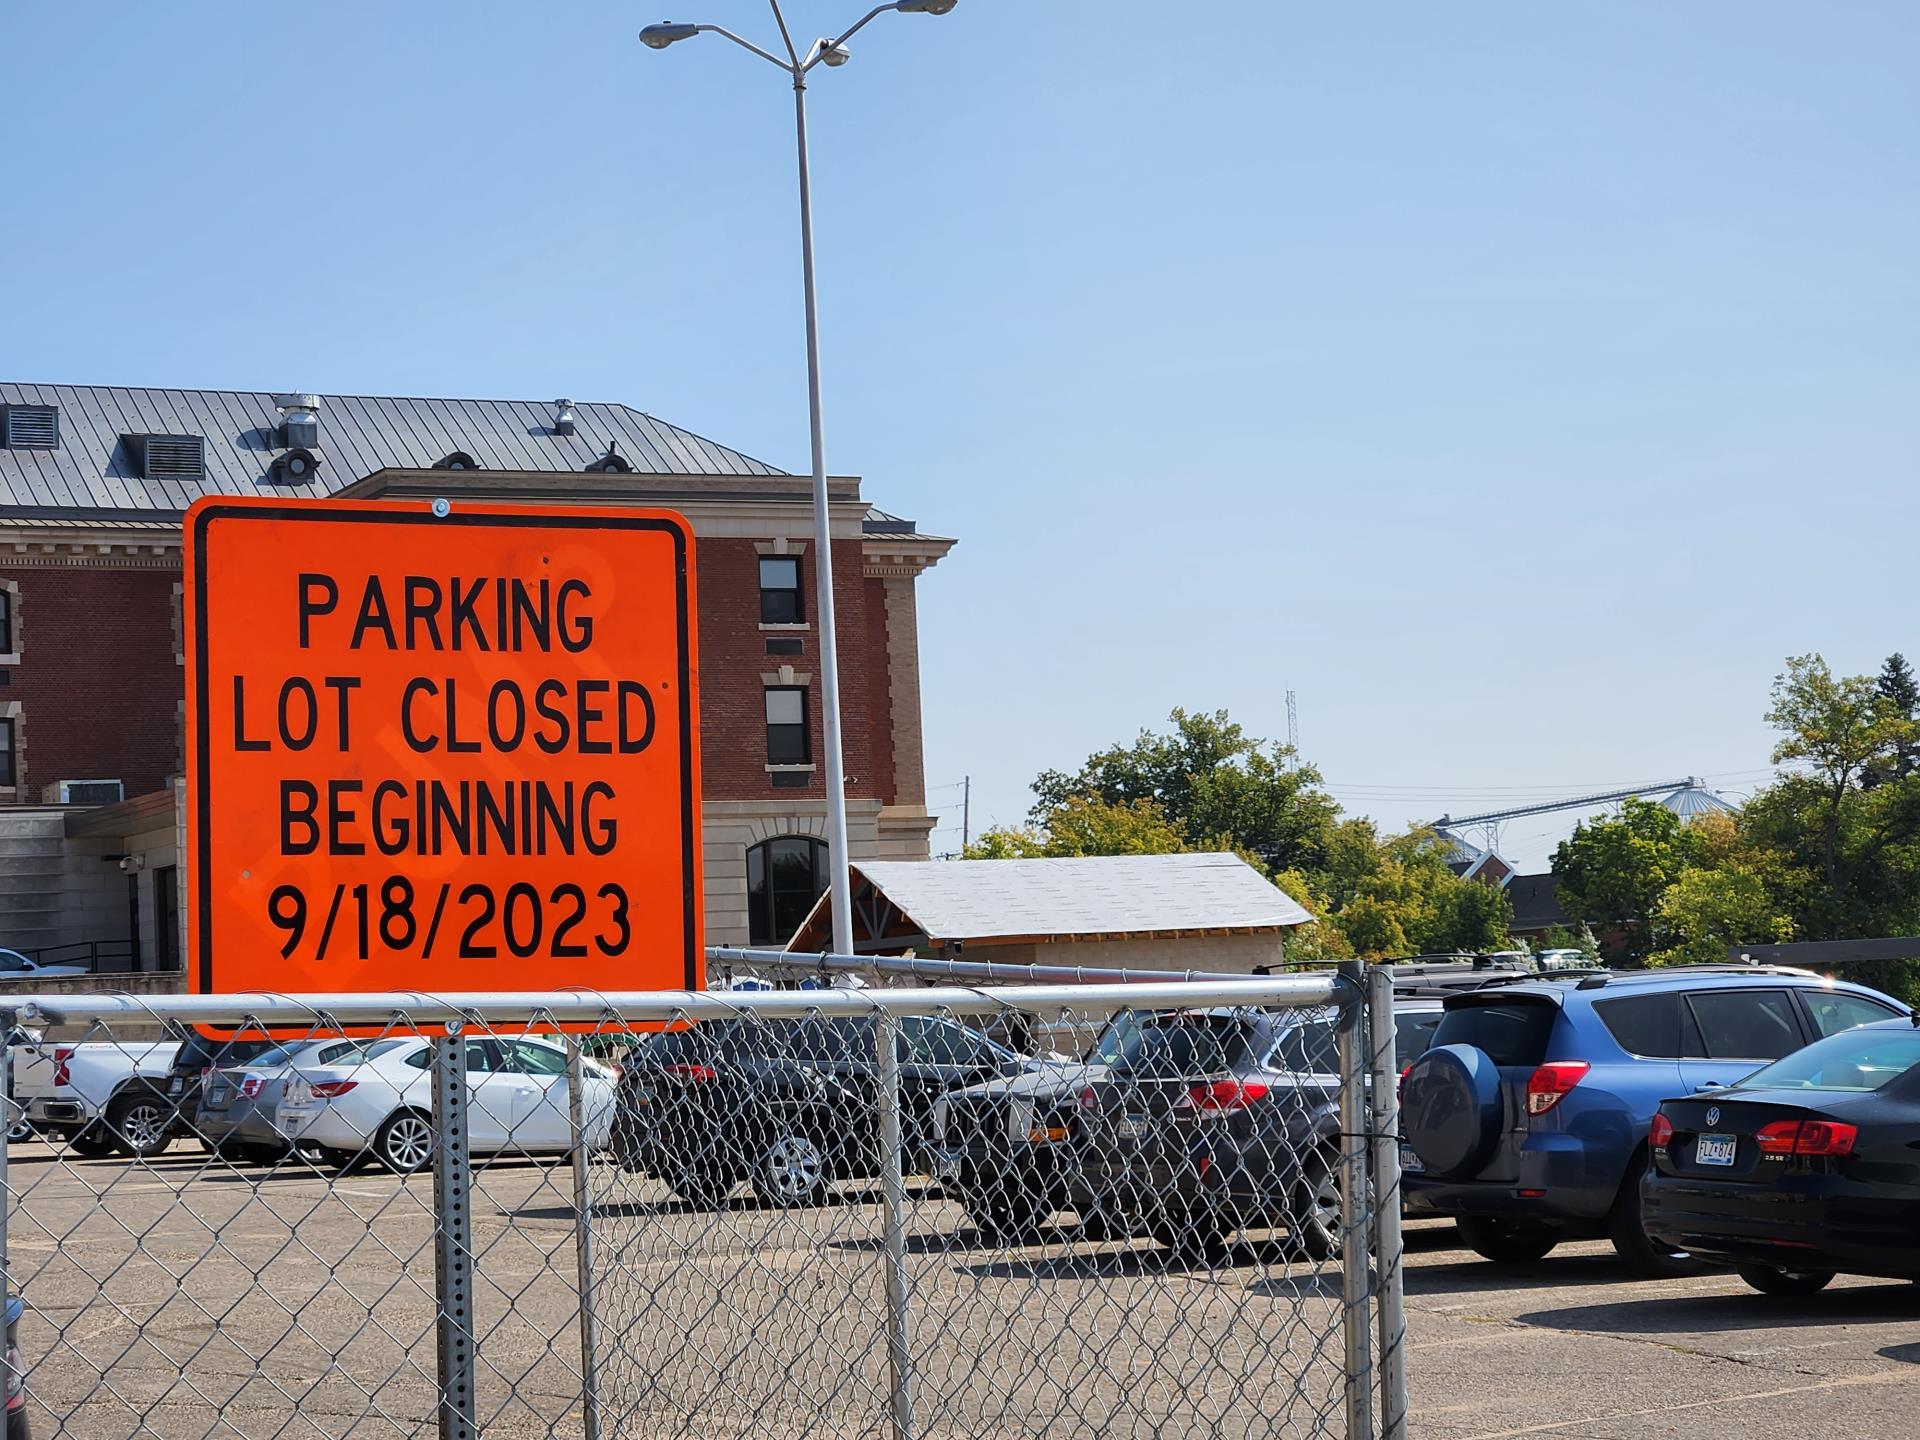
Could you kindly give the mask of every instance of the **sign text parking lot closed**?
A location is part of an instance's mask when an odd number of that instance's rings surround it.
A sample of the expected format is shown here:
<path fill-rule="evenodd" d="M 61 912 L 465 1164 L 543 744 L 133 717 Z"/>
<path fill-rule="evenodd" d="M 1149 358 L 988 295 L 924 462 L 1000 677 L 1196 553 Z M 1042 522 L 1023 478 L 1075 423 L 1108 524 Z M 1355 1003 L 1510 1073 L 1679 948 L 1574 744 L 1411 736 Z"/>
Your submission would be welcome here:
<path fill-rule="evenodd" d="M 692 539 L 684 520 L 667 512 L 548 510 L 457 505 L 437 516 L 427 503 L 209 501 L 187 515 L 188 821 L 194 868 L 188 896 L 190 951 L 202 991 L 501 990 L 580 985 L 611 989 L 694 987 L 700 976 L 697 728 Z"/>

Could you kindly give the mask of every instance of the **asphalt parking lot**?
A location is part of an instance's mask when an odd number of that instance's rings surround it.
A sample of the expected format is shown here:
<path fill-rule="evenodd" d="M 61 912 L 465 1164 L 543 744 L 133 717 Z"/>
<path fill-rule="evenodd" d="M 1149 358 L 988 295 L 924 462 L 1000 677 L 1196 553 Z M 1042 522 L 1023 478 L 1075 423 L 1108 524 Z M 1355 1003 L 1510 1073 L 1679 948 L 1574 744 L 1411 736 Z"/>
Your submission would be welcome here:
<path fill-rule="evenodd" d="M 12 1147 L 11 1267 L 32 1308 L 22 1330 L 38 1436 L 384 1436 L 434 1433 L 435 1375 L 431 1178 L 214 1167 L 184 1144 L 151 1166 L 56 1160 L 44 1145 Z M 1910 1440 L 1920 1425 L 1920 1286 L 1852 1281 L 1805 1301 L 1760 1298 L 1731 1276 L 1653 1283 L 1626 1279 L 1604 1245 L 1570 1245 L 1536 1266 L 1498 1269 L 1457 1248 L 1449 1224 L 1409 1225 L 1407 1262 L 1415 1438 L 1497 1440 L 1522 1436 L 1775 1440 L 1841 1432 L 1855 1440 Z M 930 1434 L 1337 1434 L 1337 1273 L 1286 1266 L 1273 1245 L 1242 1245 L 1220 1266 L 1171 1264 L 1152 1246 L 1094 1245 L 1066 1230 L 1024 1249 L 983 1249 L 953 1206 L 933 1195 L 915 1195 L 908 1225 L 918 1406 Z M 609 1435 L 882 1435 L 888 1376 L 877 1197 L 860 1190 L 808 1212 L 765 1211 L 744 1200 L 717 1215 L 687 1212 L 605 1165 L 593 1167 L 604 1348 Z M 474 1186 L 480 1415 L 489 1438 L 582 1434 L 571 1170 L 519 1160 L 486 1165 Z"/>

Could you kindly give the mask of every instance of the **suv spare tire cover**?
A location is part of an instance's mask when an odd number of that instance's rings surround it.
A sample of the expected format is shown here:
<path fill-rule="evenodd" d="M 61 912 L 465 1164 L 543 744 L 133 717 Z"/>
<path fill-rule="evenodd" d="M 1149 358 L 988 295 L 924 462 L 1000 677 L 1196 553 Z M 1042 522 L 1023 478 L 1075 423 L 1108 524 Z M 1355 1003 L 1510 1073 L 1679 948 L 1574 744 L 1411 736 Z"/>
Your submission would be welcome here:
<path fill-rule="evenodd" d="M 1448 1045 L 1429 1050 L 1409 1069 L 1402 1088 L 1403 1124 L 1407 1140 L 1429 1173 L 1446 1178 L 1466 1178 L 1478 1172 L 1493 1155 L 1500 1138 L 1502 1106 L 1499 1069 L 1485 1051 L 1471 1045 Z"/>

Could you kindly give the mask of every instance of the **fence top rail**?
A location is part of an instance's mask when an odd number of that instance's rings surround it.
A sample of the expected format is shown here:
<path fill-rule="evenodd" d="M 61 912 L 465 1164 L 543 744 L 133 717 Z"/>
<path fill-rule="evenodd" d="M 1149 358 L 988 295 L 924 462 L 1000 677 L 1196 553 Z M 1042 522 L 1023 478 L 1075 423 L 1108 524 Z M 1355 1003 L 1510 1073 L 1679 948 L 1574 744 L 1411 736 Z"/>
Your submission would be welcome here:
<path fill-rule="evenodd" d="M 935 980 L 1089 984 L 1191 981 L 1244 983 L 1269 977 L 1262 975 L 1195 970 L 1018 964 L 995 961 L 876 955 L 865 956 L 736 947 L 710 946 L 706 952 L 709 962 L 746 964 L 783 972 L 878 974 Z"/>
<path fill-rule="evenodd" d="M 1345 985 L 1340 976 L 1331 974 L 1156 983 L 894 989 L 881 988 L 727 992 L 603 992 L 576 990 L 431 995 L 414 992 L 285 995 L 254 993 L 228 995 L 32 994 L 7 997 L 0 1011 L 12 1010 L 18 1022 L 29 1025 L 126 1021 L 201 1023 L 228 1026 L 259 1022 L 272 1027 L 464 1022 L 493 1025 L 547 1022 L 571 1025 L 662 1019 L 793 1018 L 815 1014 L 928 1013 L 991 1015 L 1011 1010 L 1042 1015 L 1066 1009 L 1171 1009 L 1234 1006 L 1312 1007 L 1340 1003 Z"/>

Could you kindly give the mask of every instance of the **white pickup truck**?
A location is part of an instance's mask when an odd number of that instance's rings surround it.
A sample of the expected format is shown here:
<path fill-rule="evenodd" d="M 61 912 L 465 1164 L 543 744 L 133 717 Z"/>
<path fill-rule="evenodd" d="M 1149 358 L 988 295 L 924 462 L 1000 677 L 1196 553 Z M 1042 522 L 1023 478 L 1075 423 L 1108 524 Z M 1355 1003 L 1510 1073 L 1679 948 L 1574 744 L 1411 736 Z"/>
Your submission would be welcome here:
<path fill-rule="evenodd" d="M 163 1083 L 179 1049 L 178 1042 L 62 1042 L 26 1039 L 9 1046 L 11 1093 L 26 1122 L 39 1132 L 63 1138 L 79 1154 L 95 1158 L 123 1148 L 119 1138 L 147 1118 L 124 1112 L 143 1103 L 166 1108 L 153 1081 Z"/>

